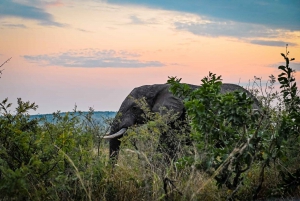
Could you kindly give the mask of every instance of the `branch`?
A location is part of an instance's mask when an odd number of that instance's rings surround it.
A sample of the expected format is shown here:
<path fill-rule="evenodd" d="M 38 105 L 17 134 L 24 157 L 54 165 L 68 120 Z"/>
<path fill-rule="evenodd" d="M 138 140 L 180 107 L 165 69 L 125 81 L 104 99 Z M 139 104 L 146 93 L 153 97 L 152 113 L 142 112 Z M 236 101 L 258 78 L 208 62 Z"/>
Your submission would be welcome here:
<path fill-rule="evenodd" d="M 13 57 L 10 58 L 5 61 L 5 62 L 0 65 L 0 68 L 6 63 L 9 61 L 11 61 L 9 60 Z"/>
<path fill-rule="evenodd" d="M 0 65 L 0 68 L 9 61 L 12 57 L 8 59 L 6 61 Z M 0 69 L 0 73 L 1 75 L 4 69 L 2 69 L 1 71 Z M 1 77 L 0 76 L 0 78 L 1 78 Z"/>

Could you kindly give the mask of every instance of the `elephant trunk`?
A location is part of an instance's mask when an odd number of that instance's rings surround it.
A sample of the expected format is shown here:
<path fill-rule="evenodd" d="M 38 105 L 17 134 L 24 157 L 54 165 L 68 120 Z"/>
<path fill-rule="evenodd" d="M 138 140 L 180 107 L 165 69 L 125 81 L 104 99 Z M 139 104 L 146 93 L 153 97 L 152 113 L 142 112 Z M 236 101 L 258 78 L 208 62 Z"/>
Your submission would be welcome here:
<path fill-rule="evenodd" d="M 118 138 L 112 138 L 114 139 L 110 139 L 110 143 L 108 144 L 110 144 L 109 153 L 109 157 L 111 161 L 111 162 L 113 165 L 117 162 L 119 153 L 119 148 L 121 143 Z"/>
<path fill-rule="evenodd" d="M 110 157 L 112 164 L 115 164 L 118 158 L 120 143 L 121 143 L 119 139 L 127 130 L 127 128 L 122 128 L 117 132 L 110 135 L 107 135 L 102 138 L 106 139 L 110 139 L 110 149 L 109 147 L 110 153 Z"/>

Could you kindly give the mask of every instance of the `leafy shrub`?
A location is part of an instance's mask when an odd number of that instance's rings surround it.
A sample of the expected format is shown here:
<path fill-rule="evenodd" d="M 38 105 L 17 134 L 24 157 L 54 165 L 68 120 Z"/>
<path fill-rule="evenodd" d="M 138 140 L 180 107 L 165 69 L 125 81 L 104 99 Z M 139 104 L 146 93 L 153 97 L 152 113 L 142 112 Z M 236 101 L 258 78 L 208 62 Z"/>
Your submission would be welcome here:
<path fill-rule="evenodd" d="M 259 193 L 262 187 L 266 167 L 271 167 L 271 162 L 273 162 L 282 177 L 283 184 L 278 185 L 284 189 L 276 188 L 272 194 L 275 195 L 285 196 L 287 192 L 292 192 L 287 188 L 293 186 L 293 190 L 299 186 L 299 169 L 294 169 L 299 159 L 299 135 L 300 115 L 299 110 L 300 104 L 297 87 L 293 73 L 294 72 L 289 66 L 289 62 L 295 59 L 288 60 L 288 52 L 282 55 L 286 62 L 286 66 L 279 66 L 279 69 L 283 71 L 277 78 L 281 86 L 281 93 L 284 104 L 283 111 L 278 111 L 277 108 L 272 108 L 270 102 L 276 98 L 278 94 L 266 97 L 261 103 L 262 111 L 252 111 L 251 106 L 253 102 L 245 93 L 237 91 L 220 95 L 221 77 L 209 72 L 209 76 L 202 79 L 202 87 L 195 90 L 190 89 L 188 85 L 179 83 L 182 80 L 172 76 L 168 81 L 171 86 L 171 90 L 174 94 L 183 98 L 185 107 L 189 116 L 189 120 L 192 130 L 191 136 L 196 144 L 200 158 L 195 161 L 199 167 L 206 170 L 211 168 L 218 187 L 226 186 L 232 193 L 226 198 L 231 199 L 238 197 L 237 192 L 244 182 L 245 176 L 255 164 L 259 164 L 260 168 L 259 179 L 257 186 L 253 188 L 252 199 L 257 199 Z M 274 76 L 270 76 L 271 79 L 270 83 L 274 85 Z M 296 173 L 288 172 L 292 170 Z"/>
<path fill-rule="evenodd" d="M 0 165 L 0 199 L 21 199 L 40 200 L 45 199 L 49 200 L 86 199 L 91 200 L 94 189 L 93 186 L 98 186 L 104 176 L 104 164 L 103 155 L 100 156 L 95 154 L 92 129 L 83 127 L 76 116 L 69 115 L 61 116 L 59 112 L 54 114 L 54 119 L 52 123 L 46 121 L 42 119 L 38 120 L 36 119 L 30 120 L 28 112 L 31 109 L 35 110 L 38 106 L 34 103 L 24 102 L 18 98 L 18 106 L 14 115 L 8 112 L 12 104 L 7 104 L 7 98 L 0 105 Z"/>

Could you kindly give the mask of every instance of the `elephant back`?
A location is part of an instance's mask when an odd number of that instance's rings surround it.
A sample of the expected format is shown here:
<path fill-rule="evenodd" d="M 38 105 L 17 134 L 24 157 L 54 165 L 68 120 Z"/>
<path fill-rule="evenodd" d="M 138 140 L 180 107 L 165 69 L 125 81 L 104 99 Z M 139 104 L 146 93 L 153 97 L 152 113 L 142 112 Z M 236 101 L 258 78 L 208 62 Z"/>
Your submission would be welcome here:
<path fill-rule="evenodd" d="M 253 106 L 253 109 L 260 109 L 259 102 L 255 96 L 247 90 L 240 86 L 235 84 L 223 83 L 221 87 L 221 93 L 223 94 L 235 91 L 245 92 L 249 98 L 250 96 L 254 102 L 252 106 Z"/>

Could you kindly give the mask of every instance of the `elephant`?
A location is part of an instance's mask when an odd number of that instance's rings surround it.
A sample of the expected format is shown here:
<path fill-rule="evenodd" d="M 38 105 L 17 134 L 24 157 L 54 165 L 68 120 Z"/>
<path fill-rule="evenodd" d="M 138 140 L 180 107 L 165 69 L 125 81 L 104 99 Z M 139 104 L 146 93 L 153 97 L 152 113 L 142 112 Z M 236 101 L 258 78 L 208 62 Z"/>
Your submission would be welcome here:
<path fill-rule="evenodd" d="M 129 94 L 122 103 L 118 112 L 115 118 L 112 123 L 110 131 L 104 138 L 110 140 L 109 145 L 109 153 L 111 159 L 117 160 L 120 144 L 121 143 L 119 139 L 125 134 L 127 129 L 131 126 L 136 125 L 140 125 L 144 123 L 144 121 L 142 117 L 143 111 L 138 105 L 134 99 L 138 100 L 144 98 L 151 112 L 157 112 L 161 113 L 160 107 L 164 107 L 168 110 L 172 110 L 177 113 L 178 119 L 182 119 L 186 116 L 183 102 L 180 98 L 175 96 L 169 91 L 170 85 L 168 84 L 155 84 L 153 85 L 146 85 L 135 88 Z M 255 109 L 259 109 L 259 103 L 257 99 L 248 91 L 240 86 L 235 84 L 231 84 L 223 83 L 221 86 L 221 94 L 238 90 L 244 92 L 246 92 L 247 96 L 252 98 L 254 102 L 252 108 Z M 193 85 L 189 84 L 192 89 L 195 89 L 202 86 Z"/>

